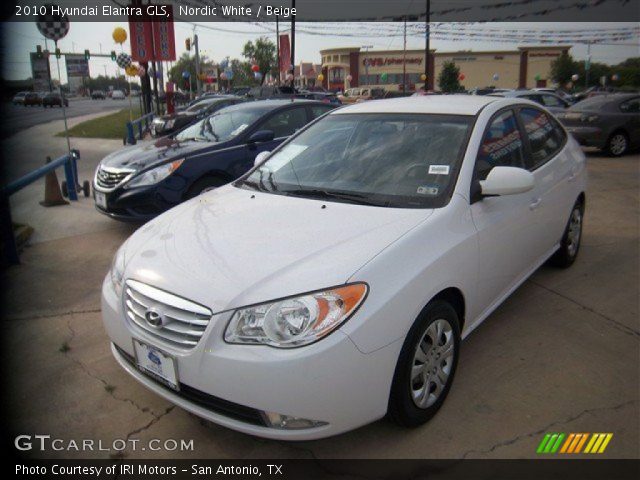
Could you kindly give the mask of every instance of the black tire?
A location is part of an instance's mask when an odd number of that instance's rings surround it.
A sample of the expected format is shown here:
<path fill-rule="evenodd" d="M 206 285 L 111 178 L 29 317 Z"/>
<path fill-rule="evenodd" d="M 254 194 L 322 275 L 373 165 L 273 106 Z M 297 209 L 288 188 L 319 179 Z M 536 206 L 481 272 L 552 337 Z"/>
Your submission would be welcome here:
<path fill-rule="evenodd" d="M 613 157 L 618 157 L 623 155 L 629 151 L 629 136 L 623 131 L 619 130 L 612 133 L 607 142 L 605 149 L 607 154 Z"/>
<path fill-rule="evenodd" d="M 61 190 L 63 197 L 68 198 L 68 191 L 67 182 L 65 181 L 64 180 L 61 184 Z"/>
<path fill-rule="evenodd" d="M 460 320 L 456 311 L 448 302 L 441 300 L 436 300 L 429 303 L 422 312 L 407 335 L 397 363 L 390 395 L 388 409 L 388 416 L 395 422 L 402 426 L 409 427 L 416 427 L 423 424 L 432 418 L 441 407 L 449 392 L 454 378 L 460 351 Z M 447 365 L 449 373 L 444 386 L 432 405 L 420 407 L 414 402 L 412 391 L 416 386 L 411 377 L 411 373 L 414 366 L 414 356 L 430 326 L 439 320 L 443 320 L 448 323 L 453 344 L 453 352 L 452 357 Z M 429 353 L 425 356 L 431 358 L 430 362 L 445 362 Z M 430 383 L 423 382 L 427 389 L 431 391 Z"/>
<path fill-rule="evenodd" d="M 561 242 L 560 247 L 549 260 L 551 264 L 559 268 L 568 268 L 574 263 L 578 255 L 580 247 L 582 235 L 582 228 L 585 208 L 583 200 L 579 199 L 574 205 L 571 211 Z M 574 233 L 577 226 L 577 240 Z M 576 219 L 579 223 L 576 225 Z"/>
<path fill-rule="evenodd" d="M 217 188 L 224 185 L 228 183 L 228 180 L 218 176 L 206 176 L 199 179 L 193 183 L 187 192 L 186 197 L 188 199 L 193 198 L 197 196 L 206 191 Z"/>
<path fill-rule="evenodd" d="M 90 182 L 87 180 L 86 179 L 83 183 L 83 187 L 82 188 L 85 198 L 89 198 L 90 194 Z"/>

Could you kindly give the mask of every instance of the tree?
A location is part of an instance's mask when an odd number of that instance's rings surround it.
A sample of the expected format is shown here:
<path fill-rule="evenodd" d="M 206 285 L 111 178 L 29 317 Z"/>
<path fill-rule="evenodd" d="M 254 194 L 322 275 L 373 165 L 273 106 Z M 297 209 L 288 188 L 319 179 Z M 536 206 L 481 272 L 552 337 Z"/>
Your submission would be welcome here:
<path fill-rule="evenodd" d="M 242 55 L 249 61 L 254 60 L 259 67 L 259 71 L 262 75 L 260 82 L 261 85 L 264 81 L 268 73 L 277 73 L 277 64 L 276 45 L 266 37 L 260 37 L 253 43 L 252 41 L 248 41 L 244 46 Z"/>
<path fill-rule="evenodd" d="M 564 53 L 551 63 L 550 75 L 553 82 L 561 86 L 565 85 L 572 81 L 571 77 L 575 74 L 580 75 L 580 65 L 568 53 Z"/>
<path fill-rule="evenodd" d="M 233 79 L 231 83 L 238 86 L 250 86 L 255 85 L 259 83 L 255 78 L 253 73 L 251 69 L 251 65 L 249 61 L 242 61 L 238 59 L 232 59 L 230 62 L 231 69 L 233 73 Z"/>
<path fill-rule="evenodd" d="M 195 56 L 191 56 L 186 51 L 173 65 L 173 66 L 169 71 L 169 80 L 182 88 L 184 87 L 185 83 L 183 72 L 188 71 L 190 75 L 189 80 L 192 82 L 195 90 L 196 75 Z M 214 66 L 212 62 L 208 60 L 206 56 L 200 56 L 200 69 L 201 73 L 211 70 L 213 70 Z"/>
<path fill-rule="evenodd" d="M 456 93 L 464 90 L 459 81 L 460 69 L 452 60 L 444 62 L 442 70 L 438 77 L 438 84 L 442 92 L 447 93 Z"/>

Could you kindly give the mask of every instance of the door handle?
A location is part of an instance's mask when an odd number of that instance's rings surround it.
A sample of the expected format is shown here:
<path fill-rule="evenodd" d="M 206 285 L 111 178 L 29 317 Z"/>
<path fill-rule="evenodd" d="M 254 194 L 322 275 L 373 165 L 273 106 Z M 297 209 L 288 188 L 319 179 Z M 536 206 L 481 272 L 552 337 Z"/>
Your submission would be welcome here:
<path fill-rule="evenodd" d="M 538 197 L 531 202 L 529 206 L 530 210 L 534 210 L 538 208 L 540 206 L 542 199 L 539 197 Z"/>

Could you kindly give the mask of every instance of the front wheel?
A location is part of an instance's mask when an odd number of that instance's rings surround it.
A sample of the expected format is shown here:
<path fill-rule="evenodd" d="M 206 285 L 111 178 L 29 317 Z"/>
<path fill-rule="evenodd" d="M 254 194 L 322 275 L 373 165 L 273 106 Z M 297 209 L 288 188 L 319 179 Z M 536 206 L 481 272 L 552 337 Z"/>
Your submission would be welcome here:
<path fill-rule="evenodd" d="M 455 309 L 445 301 L 437 300 L 430 303 L 421 314 L 409 332 L 403 345 L 396 368 L 389 401 L 388 413 L 392 420 L 403 426 L 416 427 L 426 422 L 435 415 L 443 403 L 451 387 L 459 357 L 460 337 L 459 317 Z"/>
<path fill-rule="evenodd" d="M 609 139 L 606 146 L 606 150 L 609 155 L 617 157 L 625 154 L 628 150 L 629 142 L 627 135 L 623 132 L 614 132 Z"/>
<path fill-rule="evenodd" d="M 561 241 L 560 247 L 551 258 L 551 263 L 556 266 L 562 268 L 567 268 L 572 265 L 577 257 L 580 247 L 582 235 L 582 230 L 584 211 L 584 203 L 579 200 L 574 206 Z"/>

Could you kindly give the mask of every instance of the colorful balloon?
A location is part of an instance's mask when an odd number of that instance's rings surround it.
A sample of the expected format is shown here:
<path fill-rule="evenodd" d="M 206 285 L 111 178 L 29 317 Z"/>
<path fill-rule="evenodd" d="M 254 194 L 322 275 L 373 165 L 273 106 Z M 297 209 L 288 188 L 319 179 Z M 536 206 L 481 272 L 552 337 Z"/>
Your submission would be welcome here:
<path fill-rule="evenodd" d="M 182 77 L 186 79 L 190 77 L 190 72 L 188 71 L 183 71 L 182 73 Z"/>
<path fill-rule="evenodd" d="M 460 73 L 458 78 L 459 78 L 460 81 L 462 81 L 466 78 L 464 73 Z"/>
<path fill-rule="evenodd" d="M 324 76 L 322 73 L 317 76 L 318 81 L 323 82 L 324 78 Z"/>
<path fill-rule="evenodd" d="M 254 72 L 258 72 L 260 71 L 260 67 L 256 64 L 255 64 L 251 66 L 251 70 Z"/>
<path fill-rule="evenodd" d="M 577 74 L 573 74 L 571 78 L 572 81 L 574 82 L 578 81 L 579 77 L 579 75 Z"/>
<path fill-rule="evenodd" d="M 124 43 L 127 39 L 127 33 L 125 29 L 121 27 L 116 27 L 113 31 L 112 35 L 113 39 L 116 43 L 120 44 Z"/>
<path fill-rule="evenodd" d="M 420 78 L 423 82 L 427 80 L 427 75 L 423 73 L 422 73 L 420 77 Z"/>
<path fill-rule="evenodd" d="M 353 79 L 352 75 L 347 75 L 346 80 L 349 82 L 351 82 Z"/>

